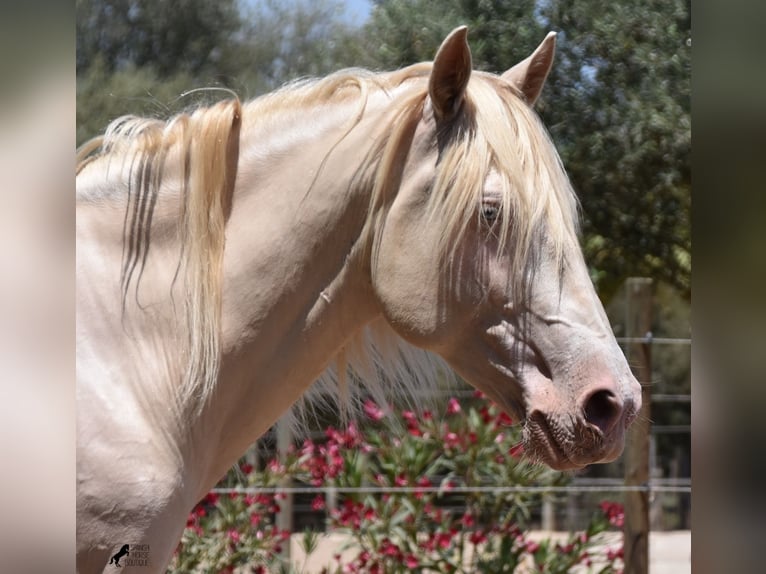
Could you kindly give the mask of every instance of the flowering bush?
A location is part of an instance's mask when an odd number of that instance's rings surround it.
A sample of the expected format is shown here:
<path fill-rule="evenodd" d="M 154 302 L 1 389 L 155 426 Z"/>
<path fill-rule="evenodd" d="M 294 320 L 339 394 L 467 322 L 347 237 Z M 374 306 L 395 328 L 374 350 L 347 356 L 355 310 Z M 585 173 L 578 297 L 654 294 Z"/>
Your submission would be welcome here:
<path fill-rule="evenodd" d="M 322 492 L 313 498 L 312 509 L 326 512 L 328 529 L 346 533 L 356 553 L 352 559 L 344 561 L 339 553 L 327 573 L 391 574 L 409 572 L 513 572 L 522 564 L 529 570 L 555 574 L 596 568 L 603 574 L 618 572 L 622 557 L 622 548 L 606 548 L 599 534 L 611 527 L 621 527 L 622 511 L 617 503 L 605 503 L 584 532 L 570 535 L 567 541 L 531 540 L 521 528 L 529 523 L 531 508 L 539 502 L 540 494 L 492 488 L 496 485 L 551 486 L 566 483 L 568 476 L 524 460 L 518 428 L 512 427 L 510 418 L 477 394 L 475 404 L 465 405 L 451 398 L 444 413 L 403 411 L 394 417 L 369 400 L 364 406 L 366 417 L 364 433 L 354 422 L 343 431 L 328 427 L 324 441 L 306 440 L 280 461 L 270 461 L 260 473 L 243 464 L 223 480 L 222 486 L 241 485 L 260 488 L 284 485 L 286 480 L 299 484 L 337 488 L 338 499 L 327 500 Z M 299 566 L 287 564 L 279 554 L 290 534 L 273 526 L 281 496 L 228 491 L 224 494 L 210 493 L 190 514 L 187 527 L 173 560 L 172 571 L 257 572 L 300 572 Z M 303 537 L 304 549 L 308 555 L 316 548 L 317 536 L 309 531 Z"/>

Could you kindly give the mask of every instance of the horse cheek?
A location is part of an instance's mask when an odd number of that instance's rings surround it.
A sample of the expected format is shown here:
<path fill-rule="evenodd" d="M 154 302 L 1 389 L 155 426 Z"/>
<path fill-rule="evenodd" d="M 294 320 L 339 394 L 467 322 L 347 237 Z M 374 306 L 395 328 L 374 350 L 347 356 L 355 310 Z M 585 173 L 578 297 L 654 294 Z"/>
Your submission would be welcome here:
<path fill-rule="evenodd" d="M 440 282 L 438 262 L 429 251 L 429 243 L 422 233 L 409 233 L 406 225 L 391 225 L 381 241 L 373 274 L 373 284 L 384 318 L 397 334 L 418 347 L 434 350 L 439 346 L 439 339 L 444 330 L 445 313 L 440 312 L 439 297 L 439 288 Z"/>

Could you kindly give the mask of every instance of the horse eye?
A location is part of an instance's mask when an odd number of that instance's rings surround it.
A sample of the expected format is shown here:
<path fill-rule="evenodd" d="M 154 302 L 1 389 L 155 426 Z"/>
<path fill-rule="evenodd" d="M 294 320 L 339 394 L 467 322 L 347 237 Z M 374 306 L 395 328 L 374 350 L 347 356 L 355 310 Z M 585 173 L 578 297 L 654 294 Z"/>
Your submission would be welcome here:
<path fill-rule="evenodd" d="M 488 223 L 491 224 L 498 219 L 500 211 L 498 206 L 493 204 L 483 203 L 481 209 L 482 218 Z"/>

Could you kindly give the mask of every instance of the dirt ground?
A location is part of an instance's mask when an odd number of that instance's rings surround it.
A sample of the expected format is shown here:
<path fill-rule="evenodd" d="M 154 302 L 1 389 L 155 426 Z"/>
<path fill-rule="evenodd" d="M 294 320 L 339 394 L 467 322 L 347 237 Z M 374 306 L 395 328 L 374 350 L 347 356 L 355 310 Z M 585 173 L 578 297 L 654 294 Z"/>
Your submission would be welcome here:
<path fill-rule="evenodd" d="M 691 531 L 654 532 L 650 533 L 650 574 L 691 574 Z M 316 551 L 311 554 L 310 559 L 307 563 L 301 545 L 302 535 L 293 535 L 291 542 L 291 554 L 294 563 L 303 568 L 306 574 L 312 574 L 319 573 L 324 566 L 336 564 L 332 556 L 339 553 L 347 560 L 353 557 L 354 552 L 350 550 L 341 550 L 348 541 L 348 537 L 338 534 L 330 534 L 321 538 Z M 533 539 L 546 536 L 556 537 L 565 535 L 553 533 L 536 532 L 529 535 Z M 611 545 L 617 542 L 616 538 L 608 541 Z"/>

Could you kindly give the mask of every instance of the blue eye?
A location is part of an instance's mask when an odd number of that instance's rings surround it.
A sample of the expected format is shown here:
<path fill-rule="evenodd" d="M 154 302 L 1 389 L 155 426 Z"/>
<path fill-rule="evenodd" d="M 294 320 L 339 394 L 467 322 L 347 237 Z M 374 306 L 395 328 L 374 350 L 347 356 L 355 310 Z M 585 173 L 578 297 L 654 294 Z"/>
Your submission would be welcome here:
<path fill-rule="evenodd" d="M 491 224 L 495 222 L 499 218 L 500 212 L 499 206 L 489 203 L 483 203 L 481 207 L 481 213 L 482 217 L 486 223 Z"/>

